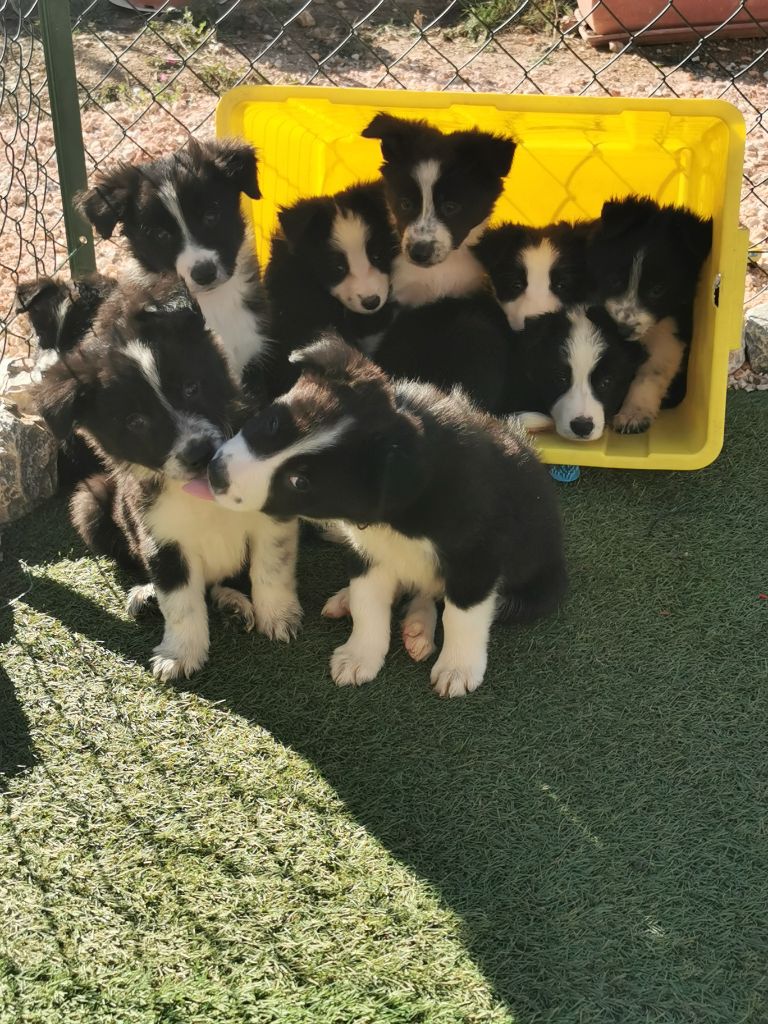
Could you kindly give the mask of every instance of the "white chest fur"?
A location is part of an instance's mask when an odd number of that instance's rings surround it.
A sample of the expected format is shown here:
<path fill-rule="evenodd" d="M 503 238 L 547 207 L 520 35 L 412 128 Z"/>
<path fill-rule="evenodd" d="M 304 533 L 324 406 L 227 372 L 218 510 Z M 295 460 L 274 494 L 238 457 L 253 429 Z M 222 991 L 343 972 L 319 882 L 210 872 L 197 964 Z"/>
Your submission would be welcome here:
<path fill-rule="evenodd" d="M 407 306 L 419 306 L 444 297 L 467 295 L 479 289 L 484 279 L 484 270 L 466 244 L 451 252 L 445 261 L 432 267 L 420 267 L 410 262 L 405 255 L 399 254 L 394 261 L 392 271 L 392 294 L 395 301 Z"/>
<path fill-rule="evenodd" d="M 207 326 L 217 334 L 225 351 L 233 374 L 239 379 L 246 364 L 252 359 L 261 355 L 267 344 L 260 319 L 246 304 L 248 289 L 253 287 L 238 266 L 232 277 L 221 285 L 209 291 L 197 293 L 196 297 L 205 318 Z"/>
<path fill-rule="evenodd" d="M 384 567 L 397 579 L 404 589 L 413 589 L 430 596 L 440 597 L 444 590 L 444 581 L 440 573 L 438 555 L 433 545 L 429 540 L 409 538 L 385 526 L 373 526 L 362 529 L 350 523 L 342 523 L 341 528 L 346 539 L 359 554 L 373 563 Z"/>

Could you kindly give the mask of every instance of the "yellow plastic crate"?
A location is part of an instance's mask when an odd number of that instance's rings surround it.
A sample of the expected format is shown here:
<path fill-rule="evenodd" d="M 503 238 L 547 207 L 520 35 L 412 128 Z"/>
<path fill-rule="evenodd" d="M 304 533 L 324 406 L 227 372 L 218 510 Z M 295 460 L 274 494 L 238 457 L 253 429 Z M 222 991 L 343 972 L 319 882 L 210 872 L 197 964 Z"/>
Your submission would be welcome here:
<path fill-rule="evenodd" d="M 381 160 L 379 142 L 360 138 L 360 132 L 377 111 L 425 120 L 446 131 L 474 126 L 514 136 L 519 147 L 493 218 L 532 224 L 598 216 L 604 199 L 633 192 L 650 195 L 661 202 L 686 205 L 700 215 L 714 217 L 713 251 L 703 270 L 695 311 L 695 336 L 691 354 L 686 400 L 678 409 L 664 411 L 646 434 L 624 437 L 608 431 L 598 442 L 577 443 L 547 432 L 536 439 L 546 462 L 613 468 L 682 470 L 702 468 L 717 458 L 723 443 L 728 351 L 740 344 L 748 233 L 738 225 L 745 127 L 738 109 L 722 101 L 518 96 L 303 87 L 243 87 L 235 89 L 223 96 L 217 110 L 217 135 L 242 137 L 259 148 L 262 200 L 248 203 L 262 267 L 266 262 L 278 207 L 302 197 L 337 191 L 359 180 L 377 176 Z"/>

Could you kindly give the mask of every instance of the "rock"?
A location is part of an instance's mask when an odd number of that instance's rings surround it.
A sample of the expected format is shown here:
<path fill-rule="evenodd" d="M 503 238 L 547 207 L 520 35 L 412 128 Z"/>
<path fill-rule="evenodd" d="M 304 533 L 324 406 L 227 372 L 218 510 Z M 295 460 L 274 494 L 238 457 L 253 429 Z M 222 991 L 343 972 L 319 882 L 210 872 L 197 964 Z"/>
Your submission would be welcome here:
<path fill-rule="evenodd" d="M 0 400 L 0 525 L 6 524 L 29 512 L 34 506 L 54 494 L 57 486 L 57 443 L 41 419 L 18 411 L 15 407 Z"/>
<path fill-rule="evenodd" d="M 297 14 L 296 20 L 303 28 L 311 28 L 315 27 L 316 23 L 315 19 L 310 10 L 306 9 Z"/>
<path fill-rule="evenodd" d="M 750 364 L 754 372 L 762 374 L 768 373 L 768 304 L 762 304 L 747 311 L 745 321 L 745 345 Z"/>

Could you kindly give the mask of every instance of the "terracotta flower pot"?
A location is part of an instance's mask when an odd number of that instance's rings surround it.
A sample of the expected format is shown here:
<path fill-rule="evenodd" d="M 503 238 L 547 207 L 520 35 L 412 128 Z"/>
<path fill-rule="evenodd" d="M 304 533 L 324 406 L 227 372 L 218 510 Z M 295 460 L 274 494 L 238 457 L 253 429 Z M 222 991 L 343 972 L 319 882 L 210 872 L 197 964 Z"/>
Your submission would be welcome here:
<path fill-rule="evenodd" d="M 719 28 L 717 37 L 736 36 L 762 36 L 768 34 L 768 0 L 747 0 L 743 5 L 737 0 L 676 0 L 668 11 L 666 0 L 578 0 L 579 12 L 586 21 L 585 38 L 597 45 L 614 41 L 627 41 L 630 33 L 640 33 L 634 40 L 639 44 L 653 44 L 696 39 Z"/>
<path fill-rule="evenodd" d="M 164 7 L 171 8 L 182 8 L 188 5 L 189 0 L 152 0 L 109 0 L 112 4 L 118 7 L 134 11 L 138 13 L 152 13 Z"/>

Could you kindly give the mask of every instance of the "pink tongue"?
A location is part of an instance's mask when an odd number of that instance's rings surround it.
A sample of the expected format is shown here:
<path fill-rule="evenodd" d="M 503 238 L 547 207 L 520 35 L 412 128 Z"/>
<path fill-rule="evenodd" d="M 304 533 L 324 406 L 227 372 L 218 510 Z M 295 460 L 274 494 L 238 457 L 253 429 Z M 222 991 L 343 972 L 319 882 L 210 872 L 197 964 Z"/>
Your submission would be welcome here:
<path fill-rule="evenodd" d="M 214 501 L 214 497 L 209 486 L 207 479 L 203 477 L 199 477 L 191 480 L 184 484 L 182 490 L 204 500 Z"/>

